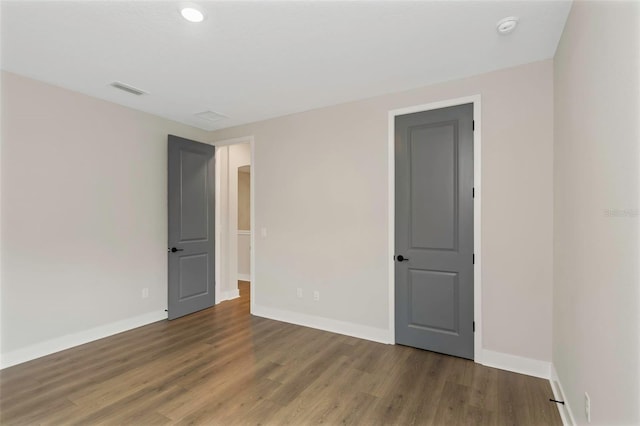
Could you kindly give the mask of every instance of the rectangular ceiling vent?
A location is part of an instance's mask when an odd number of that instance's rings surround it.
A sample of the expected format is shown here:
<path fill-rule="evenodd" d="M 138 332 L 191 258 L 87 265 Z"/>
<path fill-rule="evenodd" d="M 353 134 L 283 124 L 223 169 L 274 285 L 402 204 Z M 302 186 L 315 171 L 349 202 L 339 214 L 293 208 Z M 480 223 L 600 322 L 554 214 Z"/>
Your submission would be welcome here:
<path fill-rule="evenodd" d="M 195 114 L 195 116 L 201 119 L 205 120 L 209 122 L 215 122 L 228 117 L 225 116 L 221 114 L 211 111 L 206 111 Z"/>
<path fill-rule="evenodd" d="M 111 86 L 115 88 L 138 96 L 146 94 L 147 92 L 129 85 L 125 84 L 121 82 L 116 81 L 112 83 L 111 82 Z"/>

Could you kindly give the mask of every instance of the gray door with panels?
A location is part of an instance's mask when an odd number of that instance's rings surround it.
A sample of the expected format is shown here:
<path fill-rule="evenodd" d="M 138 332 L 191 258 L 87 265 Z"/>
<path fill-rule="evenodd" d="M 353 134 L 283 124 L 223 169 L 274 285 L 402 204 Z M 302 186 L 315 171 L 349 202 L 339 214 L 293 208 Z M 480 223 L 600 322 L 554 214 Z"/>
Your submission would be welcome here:
<path fill-rule="evenodd" d="M 213 306 L 215 302 L 214 238 L 215 211 L 214 207 L 215 193 L 215 147 L 170 135 L 168 142 L 168 319 L 173 319 Z"/>
<path fill-rule="evenodd" d="M 473 289 L 473 104 L 457 106 L 399 116 L 395 120 L 395 321 L 396 343 L 470 359 L 474 358 Z"/>

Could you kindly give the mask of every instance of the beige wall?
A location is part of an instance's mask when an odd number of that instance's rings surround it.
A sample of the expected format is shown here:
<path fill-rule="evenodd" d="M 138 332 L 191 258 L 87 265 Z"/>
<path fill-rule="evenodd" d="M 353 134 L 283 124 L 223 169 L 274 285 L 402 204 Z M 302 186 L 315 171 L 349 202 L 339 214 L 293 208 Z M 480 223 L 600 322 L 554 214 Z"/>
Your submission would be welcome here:
<path fill-rule="evenodd" d="M 220 140 L 239 136 L 256 135 L 256 224 L 268 231 L 268 238 L 256 237 L 258 287 L 255 296 L 262 306 L 364 326 L 378 330 L 388 330 L 388 283 L 387 116 L 388 110 L 480 93 L 483 111 L 483 332 L 485 349 L 550 361 L 551 262 L 552 64 L 546 61 L 420 89 L 298 114 L 209 134 L 188 127 L 14 75 L 3 73 L 2 238 L 2 353 L 151 312 L 161 312 L 166 306 L 166 138 L 167 132 L 198 140 Z M 321 302 L 297 298 L 295 288 L 302 287 L 307 295 L 319 289 Z M 141 300 L 140 294 L 143 287 L 150 288 L 150 298 Z"/>
<path fill-rule="evenodd" d="M 552 224 L 553 120 L 552 61 L 544 61 L 424 88 L 311 111 L 215 132 L 212 141 L 250 135 L 255 136 L 255 216 L 256 232 L 266 228 L 267 238 L 256 235 L 256 305 L 296 315 L 307 315 L 354 324 L 378 330 L 388 330 L 389 265 L 388 250 L 388 110 L 476 94 L 482 94 L 482 177 L 483 327 L 484 347 L 491 350 L 546 361 L 551 360 Z M 309 296 L 316 289 L 321 292 L 321 302 L 295 297 L 298 286 Z"/>
<path fill-rule="evenodd" d="M 29 347 L 108 324 L 119 322 L 126 327 L 128 319 L 149 313 L 163 314 L 167 301 L 167 141 L 167 133 L 198 140 L 205 140 L 206 132 L 12 74 L 2 72 L 2 159 L 1 170 L 2 234 L 1 343 L 3 356 Z M 141 290 L 149 287 L 149 298 L 141 299 Z"/>
<path fill-rule="evenodd" d="M 578 2 L 574 3 L 554 61 L 555 91 L 555 216 L 553 342 L 553 362 L 577 423 L 586 424 L 584 409 L 584 392 L 588 392 L 591 398 L 593 425 L 640 424 L 640 322 L 639 313 L 640 297 L 638 268 L 640 257 L 638 245 L 639 229 L 638 203 L 639 199 L 639 146 L 640 96 L 638 56 L 640 52 L 638 19 L 640 12 L 639 2 Z"/>
<path fill-rule="evenodd" d="M 238 280 L 243 280 L 250 281 L 250 274 L 251 270 L 250 261 L 251 261 L 250 256 L 251 236 L 248 234 L 239 232 L 237 237 L 238 239 L 238 262 L 237 260 L 238 268 Z"/>
<path fill-rule="evenodd" d="M 238 230 L 250 230 L 250 171 L 238 171 Z"/>

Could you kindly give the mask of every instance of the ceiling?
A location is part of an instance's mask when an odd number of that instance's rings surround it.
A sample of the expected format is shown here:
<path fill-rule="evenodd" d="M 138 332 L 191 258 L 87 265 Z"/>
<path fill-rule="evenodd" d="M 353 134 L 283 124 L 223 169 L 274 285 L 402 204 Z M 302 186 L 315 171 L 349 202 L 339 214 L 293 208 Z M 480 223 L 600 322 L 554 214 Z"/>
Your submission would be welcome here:
<path fill-rule="evenodd" d="M 178 14 L 182 1 L 22 1 L 1 2 L 1 65 L 2 69 L 204 129 L 211 130 L 427 85 L 553 57 L 571 5 L 568 1 L 213 1 L 195 3 L 206 13 L 206 19 L 198 24 L 187 22 Z M 496 22 L 512 14 L 520 18 L 519 26 L 511 35 L 503 36 L 496 32 Z M 115 80 L 140 88 L 149 94 L 137 96 L 110 87 Z M 214 122 L 194 115 L 206 111 L 212 111 L 227 117 Z"/>

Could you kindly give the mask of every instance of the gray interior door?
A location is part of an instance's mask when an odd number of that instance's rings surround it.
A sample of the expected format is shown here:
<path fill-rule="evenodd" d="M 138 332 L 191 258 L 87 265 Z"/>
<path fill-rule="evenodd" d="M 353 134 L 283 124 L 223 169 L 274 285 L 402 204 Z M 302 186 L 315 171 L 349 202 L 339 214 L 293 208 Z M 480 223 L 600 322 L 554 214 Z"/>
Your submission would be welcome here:
<path fill-rule="evenodd" d="M 473 289 L 473 104 L 458 106 L 400 116 L 395 119 L 395 307 L 396 343 L 470 359 L 474 358 Z"/>
<path fill-rule="evenodd" d="M 169 135 L 168 142 L 168 318 L 173 319 L 213 306 L 215 294 L 214 251 L 215 198 L 214 171 L 215 164 L 214 160 L 215 150 L 213 146 Z"/>

